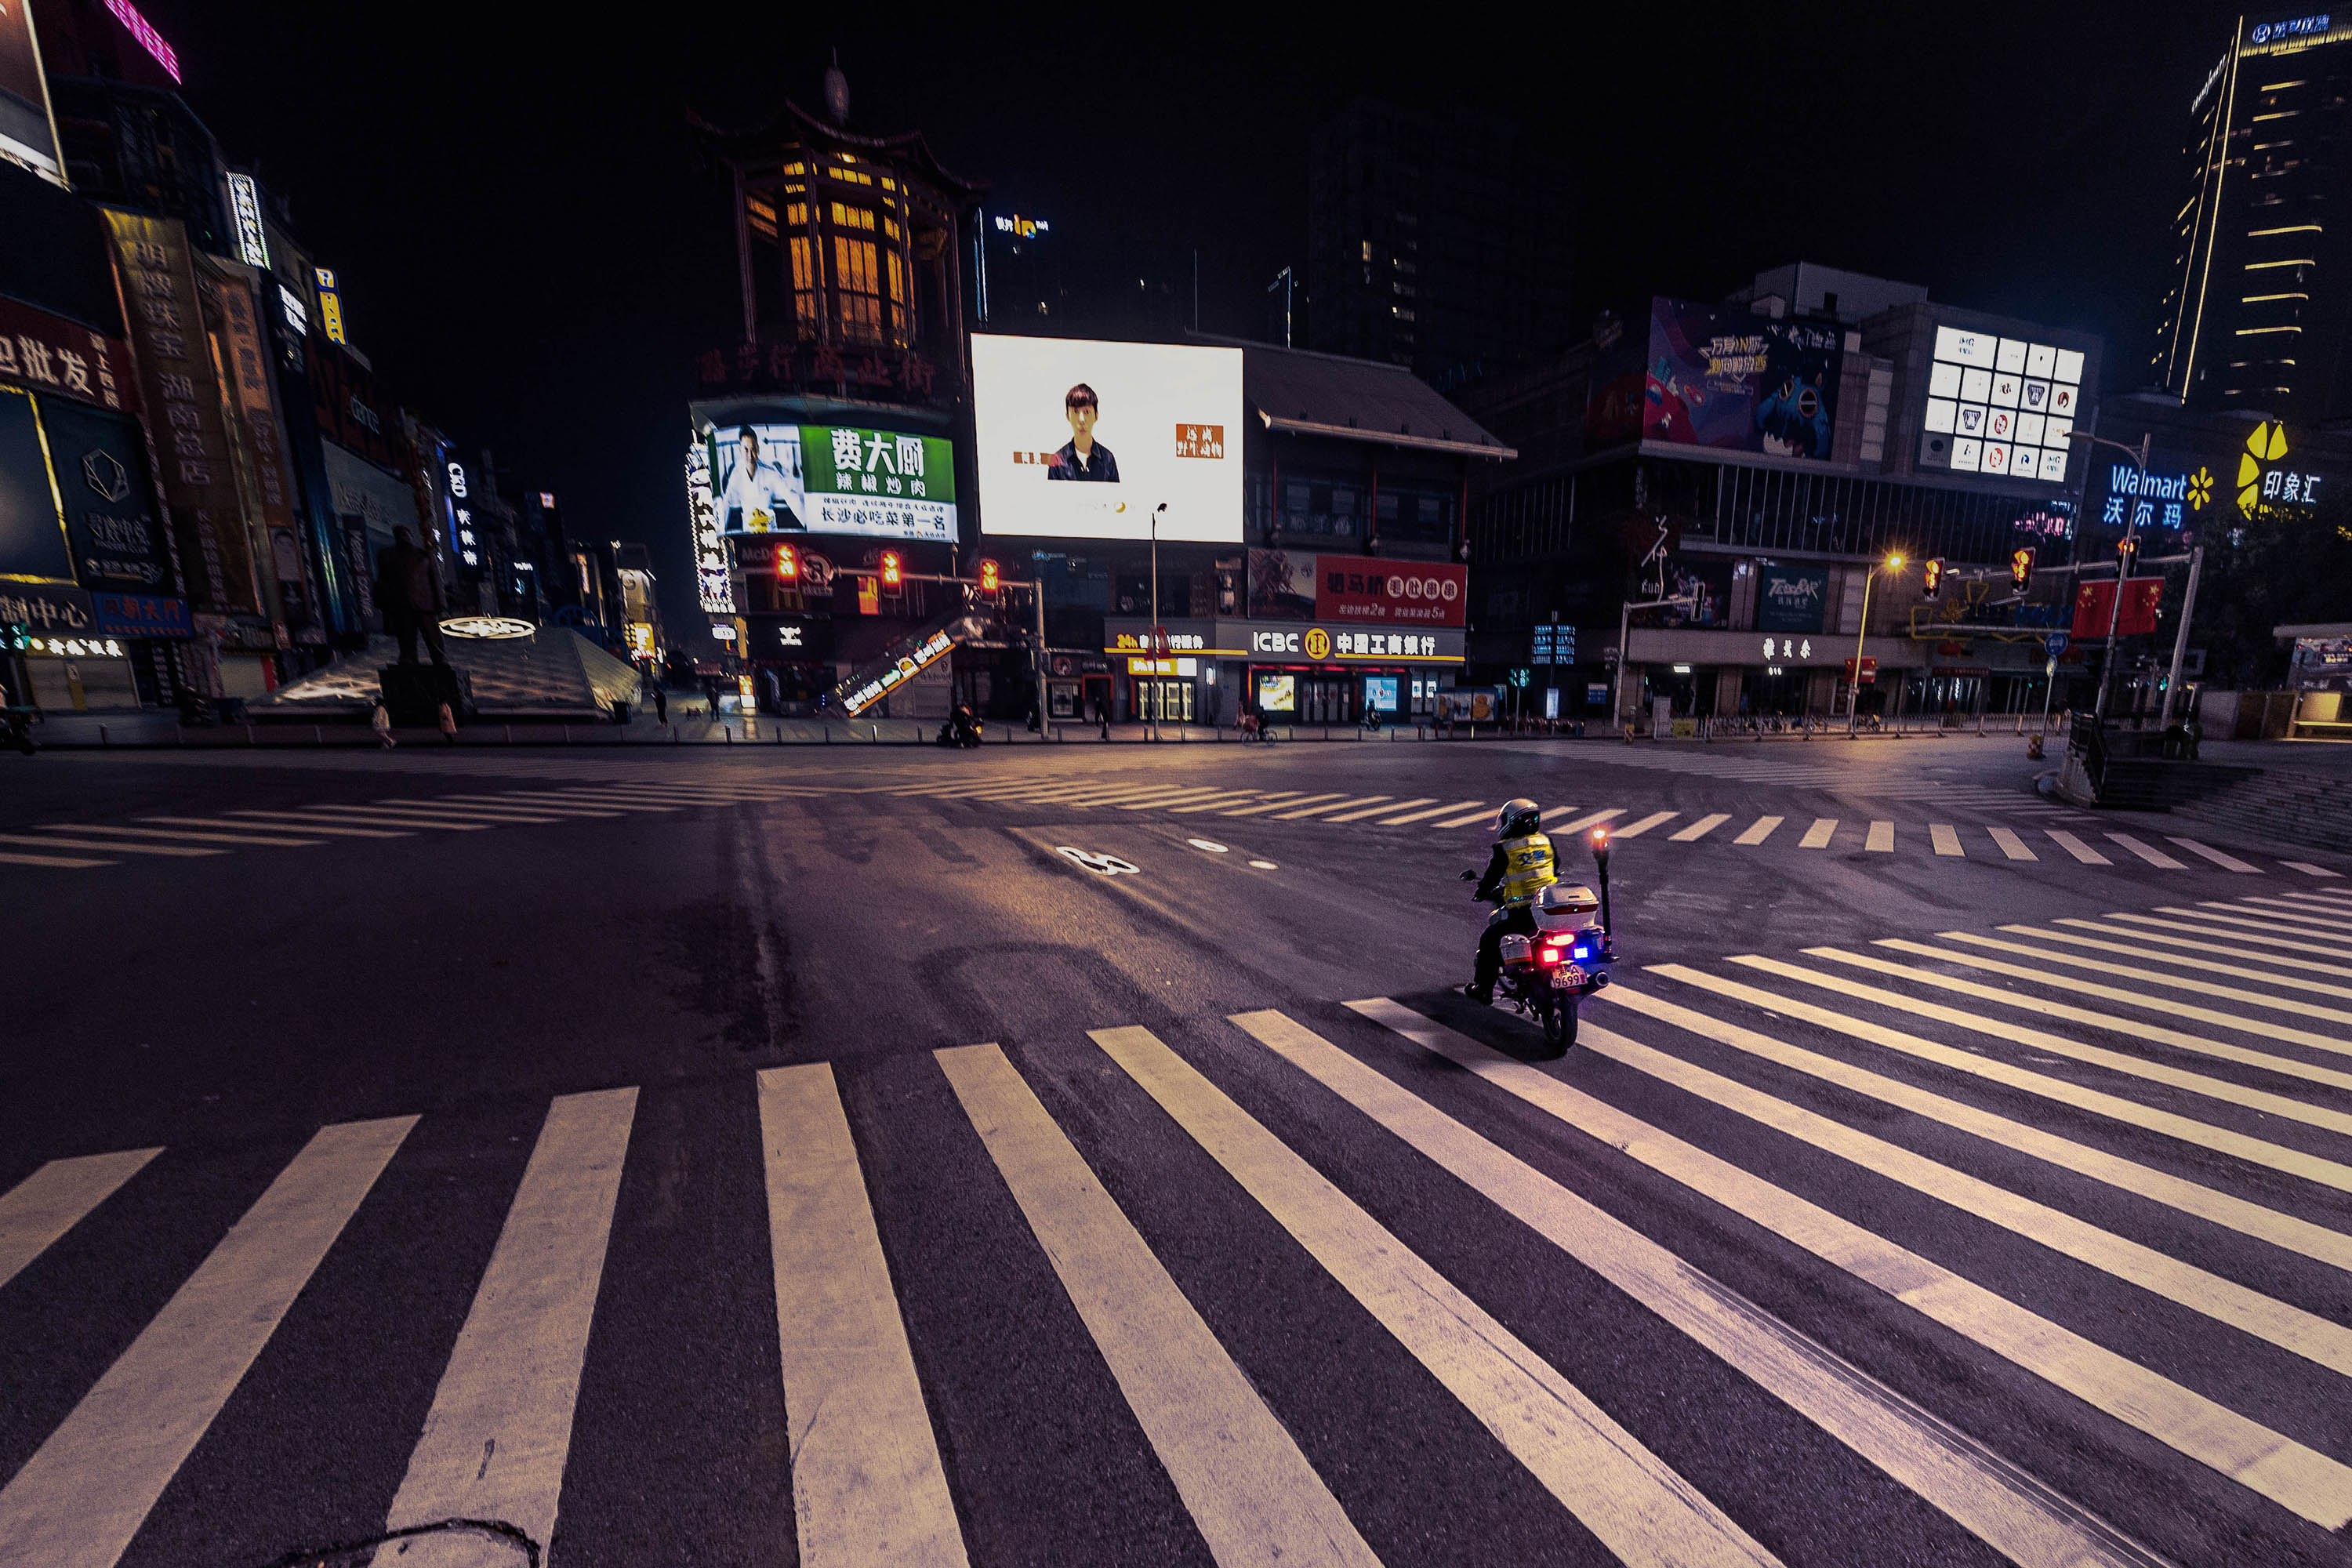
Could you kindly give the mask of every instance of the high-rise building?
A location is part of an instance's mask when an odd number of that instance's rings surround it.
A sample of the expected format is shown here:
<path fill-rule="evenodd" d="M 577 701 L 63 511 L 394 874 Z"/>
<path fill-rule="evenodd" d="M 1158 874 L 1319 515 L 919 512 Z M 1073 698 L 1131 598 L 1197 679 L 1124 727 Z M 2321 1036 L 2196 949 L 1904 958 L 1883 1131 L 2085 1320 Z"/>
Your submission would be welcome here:
<path fill-rule="evenodd" d="M 1466 110 L 1425 112 L 1360 99 L 1318 131 L 1311 145 L 1307 344 L 1319 351 L 1408 365 L 1440 389 L 1565 345 L 1570 334 L 1572 226 L 1567 171 L 1516 125 Z"/>
<path fill-rule="evenodd" d="M 2195 409 L 2261 409 L 2293 419 L 2319 419 L 2352 412 L 2352 218 L 2341 214 L 2352 89 L 2352 18 L 2315 15 L 2281 18 L 2245 16 L 2193 100 L 2176 229 L 2179 247 L 2149 379 Z"/>

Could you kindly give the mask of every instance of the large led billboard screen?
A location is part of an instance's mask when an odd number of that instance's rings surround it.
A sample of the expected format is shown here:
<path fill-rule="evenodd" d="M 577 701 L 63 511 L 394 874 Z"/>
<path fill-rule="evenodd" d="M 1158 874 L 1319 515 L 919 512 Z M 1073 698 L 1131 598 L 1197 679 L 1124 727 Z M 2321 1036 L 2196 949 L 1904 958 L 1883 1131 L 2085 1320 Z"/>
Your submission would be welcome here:
<path fill-rule="evenodd" d="M 1242 466 L 1243 353 L 1238 349 L 976 334 L 971 343 L 983 532 L 1030 537 L 1140 540 L 1149 537 L 1159 508 L 1158 537 L 1174 541 L 1240 542 L 1244 511 Z"/>
<path fill-rule="evenodd" d="M 804 531 L 955 543 L 957 532 L 952 445 L 940 437 L 858 427 L 754 423 L 716 426 L 710 433 L 712 500 L 718 531 L 728 536 Z"/>
<path fill-rule="evenodd" d="M 1842 363 L 1843 330 L 1821 323 L 1769 319 L 1736 308 L 1697 305 L 1660 298 L 1654 300 L 1641 435 L 1645 440 L 1820 460 L 1831 459 Z"/>
<path fill-rule="evenodd" d="M 1937 324 L 1923 416 L 1919 466 L 2059 484 L 2066 479 L 2072 431 L 2080 408 L 2086 358 L 2081 351 L 1948 324 Z"/>

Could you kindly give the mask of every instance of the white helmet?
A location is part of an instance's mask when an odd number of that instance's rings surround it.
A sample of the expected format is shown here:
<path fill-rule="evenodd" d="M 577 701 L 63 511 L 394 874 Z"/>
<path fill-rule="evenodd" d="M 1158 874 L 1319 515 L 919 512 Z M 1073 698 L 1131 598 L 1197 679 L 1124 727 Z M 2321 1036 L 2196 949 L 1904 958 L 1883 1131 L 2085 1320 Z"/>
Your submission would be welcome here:
<path fill-rule="evenodd" d="M 1495 824 L 1494 832 L 1497 837 L 1517 837 L 1538 832 L 1540 826 L 1541 812 L 1536 802 L 1524 798 L 1517 798 L 1507 803 L 1499 809 Z"/>

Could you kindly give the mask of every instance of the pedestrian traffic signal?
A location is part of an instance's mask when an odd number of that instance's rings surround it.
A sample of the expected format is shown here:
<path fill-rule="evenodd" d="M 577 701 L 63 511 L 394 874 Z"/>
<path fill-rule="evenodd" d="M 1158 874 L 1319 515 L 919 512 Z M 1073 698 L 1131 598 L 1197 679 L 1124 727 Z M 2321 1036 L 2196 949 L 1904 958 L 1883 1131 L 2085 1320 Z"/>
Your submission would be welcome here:
<path fill-rule="evenodd" d="M 896 589 L 901 586 L 903 579 L 900 555 L 896 551 L 884 551 L 880 557 L 880 581 L 883 587 L 889 589 Z"/>
<path fill-rule="evenodd" d="M 1932 599 L 1938 597 L 1945 563 L 1940 558 L 1931 558 L 1924 562 L 1922 589 L 1924 597 Z"/>
<path fill-rule="evenodd" d="M 979 565 L 980 585 L 983 593 L 993 594 L 1000 589 L 1000 569 L 998 563 L 992 560 L 982 560 Z"/>
<path fill-rule="evenodd" d="M 32 646 L 28 628 L 18 622 L 0 622 L 0 652 L 21 652 Z"/>
<path fill-rule="evenodd" d="M 790 581 L 797 580 L 799 574 L 799 563 L 795 548 L 788 544 L 778 545 L 776 555 L 777 574 L 780 580 Z"/>
<path fill-rule="evenodd" d="M 2028 588 L 2034 568 L 2037 552 L 2032 547 L 2021 547 L 2013 552 L 2010 562 L 2013 585 L 2021 592 Z"/>

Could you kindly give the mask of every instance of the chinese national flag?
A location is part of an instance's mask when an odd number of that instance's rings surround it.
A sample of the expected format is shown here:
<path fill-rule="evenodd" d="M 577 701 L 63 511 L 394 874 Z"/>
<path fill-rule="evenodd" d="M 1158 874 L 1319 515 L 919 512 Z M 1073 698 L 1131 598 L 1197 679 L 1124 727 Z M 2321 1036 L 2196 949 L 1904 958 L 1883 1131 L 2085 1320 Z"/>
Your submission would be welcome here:
<path fill-rule="evenodd" d="M 2111 581 L 2080 583 L 2076 590 L 2071 635 L 2075 638 L 2100 638 L 2106 636 L 2116 584 Z M 2116 629 L 2118 635 L 2147 635 L 2156 631 L 2163 579 L 2159 577 L 2133 579 L 2125 587 L 2125 596 Z"/>

